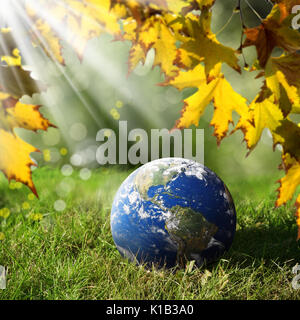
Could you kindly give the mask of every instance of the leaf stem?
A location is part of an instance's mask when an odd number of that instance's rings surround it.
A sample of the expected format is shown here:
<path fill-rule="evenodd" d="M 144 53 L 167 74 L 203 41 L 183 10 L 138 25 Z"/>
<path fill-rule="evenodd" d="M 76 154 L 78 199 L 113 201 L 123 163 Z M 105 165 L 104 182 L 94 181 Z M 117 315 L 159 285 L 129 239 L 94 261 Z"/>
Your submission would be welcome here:
<path fill-rule="evenodd" d="M 248 5 L 252 11 L 258 18 L 262 23 L 263 19 L 251 4 L 248 0 L 245 0 L 245 1 Z"/>
<path fill-rule="evenodd" d="M 243 59 L 244 63 L 244 67 L 247 68 L 248 66 L 248 65 L 245 58 L 243 51 L 243 42 L 244 30 L 246 27 L 244 22 L 244 18 L 241 5 L 241 0 L 238 0 L 238 4 L 237 5 L 236 10 L 238 10 L 240 14 L 240 17 L 242 28 L 240 43 L 240 46 L 238 50 L 241 52 Z"/>
<path fill-rule="evenodd" d="M 232 20 L 232 19 L 235 14 L 234 10 L 231 15 L 227 21 L 221 29 L 217 32 L 216 31 L 216 36 L 217 36 L 225 30 Z"/>

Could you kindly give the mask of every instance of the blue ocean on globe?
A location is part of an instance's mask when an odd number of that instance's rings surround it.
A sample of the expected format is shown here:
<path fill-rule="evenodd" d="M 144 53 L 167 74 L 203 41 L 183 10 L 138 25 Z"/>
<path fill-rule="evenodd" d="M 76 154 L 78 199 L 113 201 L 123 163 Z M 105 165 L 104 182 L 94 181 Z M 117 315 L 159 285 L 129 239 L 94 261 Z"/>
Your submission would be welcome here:
<path fill-rule="evenodd" d="M 236 227 L 236 212 L 232 198 L 226 186 L 216 174 L 204 166 L 194 161 L 180 158 L 165 158 L 152 161 L 135 170 L 121 185 L 114 199 L 111 212 L 111 229 L 114 242 L 121 255 L 138 264 L 164 266 L 168 268 L 178 265 L 183 266 L 189 261 L 194 260 L 199 267 L 217 260 L 229 249 L 233 241 Z"/>

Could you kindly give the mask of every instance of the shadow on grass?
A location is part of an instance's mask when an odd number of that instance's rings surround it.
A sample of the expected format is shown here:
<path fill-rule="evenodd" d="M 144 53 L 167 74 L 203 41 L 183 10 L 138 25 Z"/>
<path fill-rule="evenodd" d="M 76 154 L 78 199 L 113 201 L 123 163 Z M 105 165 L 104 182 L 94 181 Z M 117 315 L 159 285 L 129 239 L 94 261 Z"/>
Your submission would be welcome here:
<path fill-rule="evenodd" d="M 232 263 L 240 264 L 243 260 L 243 263 L 251 263 L 255 260 L 258 262 L 264 259 L 266 263 L 269 260 L 275 261 L 279 264 L 290 262 L 291 264 L 300 263 L 300 241 L 296 241 L 296 235 L 297 233 L 295 224 L 289 222 L 284 227 L 276 225 L 245 228 L 237 231 L 234 240 L 233 244 L 230 250 L 226 255 L 227 258 L 230 258 Z"/>

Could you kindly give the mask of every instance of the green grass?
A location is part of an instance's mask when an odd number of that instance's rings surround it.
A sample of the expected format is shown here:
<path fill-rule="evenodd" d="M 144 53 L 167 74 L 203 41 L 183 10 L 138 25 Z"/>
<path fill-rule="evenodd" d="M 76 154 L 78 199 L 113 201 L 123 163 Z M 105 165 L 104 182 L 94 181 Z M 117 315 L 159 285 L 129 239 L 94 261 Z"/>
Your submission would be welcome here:
<path fill-rule="evenodd" d="M 167 270 L 148 270 L 134 265 L 121 258 L 113 243 L 110 231 L 109 217 L 111 204 L 116 191 L 128 172 L 113 170 L 96 170 L 88 182 L 81 181 L 77 173 L 72 174 L 74 189 L 65 200 L 68 207 L 62 212 L 58 212 L 53 209 L 53 204 L 58 198 L 55 190 L 63 178 L 58 170 L 43 168 L 34 172 L 34 178 L 41 200 L 28 200 L 29 191 L 24 187 L 17 190 L 10 190 L 4 178 L 0 178 L 0 208 L 6 207 L 12 211 L 7 219 L 0 218 L 0 232 L 4 233 L 5 239 L 0 242 L 0 264 L 8 268 L 7 290 L 0 290 L 0 299 L 300 299 L 300 291 L 293 290 L 291 284 L 293 277 L 292 268 L 296 263 L 300 263 L 300 247 L 296 240 L 295 210 L 292 205 L 274 210 L 275 189 L 274 180 L 270 178 L 242 181 L 233 179 L 228 184 L 235 200 L 238 216 L 237 232 L 231 249 L 220 261 L 201 269 L 194 268 Z M 27 216 L 31 213 L 42 213 L 44 218 L 40 221 L 34 221 Z M 31 204 L 29 209 L 22 209 L 23 202 Z"/>

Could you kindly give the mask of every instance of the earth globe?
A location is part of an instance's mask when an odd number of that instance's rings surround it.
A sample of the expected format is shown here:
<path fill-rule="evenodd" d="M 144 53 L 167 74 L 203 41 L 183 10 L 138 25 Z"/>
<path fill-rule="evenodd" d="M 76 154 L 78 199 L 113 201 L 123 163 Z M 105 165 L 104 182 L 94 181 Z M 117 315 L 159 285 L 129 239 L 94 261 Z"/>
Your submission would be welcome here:
<path fill-rule="evenodd" d="M 121 255 L 133 262 L 147 266 L 153 265 L 170 268 L 177 266 L 184 267 L 188 261 L 194 260 L 198 267 L 218 260 L 230 247 L 233 241 L 236 227 L 236 213 L 233 200 L 227 187 L 215 173 L 203 165 L 191 160 L 180 158 L 163 158 L 145 164 L 136 170 L 123 182 L 114 198 L 111 213 L 111 229 L 114 242 Z"/>

